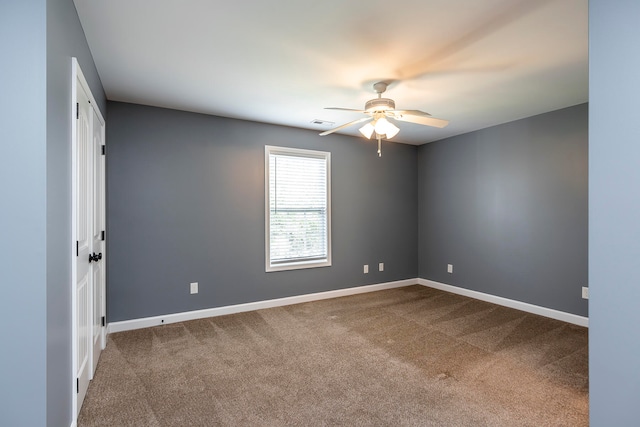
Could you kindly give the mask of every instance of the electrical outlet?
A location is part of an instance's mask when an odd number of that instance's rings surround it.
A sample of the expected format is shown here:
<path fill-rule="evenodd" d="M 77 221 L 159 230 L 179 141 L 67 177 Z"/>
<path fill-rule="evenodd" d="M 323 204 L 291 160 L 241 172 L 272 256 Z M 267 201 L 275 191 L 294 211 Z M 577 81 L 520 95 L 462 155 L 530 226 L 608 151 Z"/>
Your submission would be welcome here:
<path fill-rule="evenodd" d="M 582 298 L 585 299 L 589 299 L 589 288 L 587 287 L 582 287 Z"/>
<path fill-rule="evenodd" d="M 384 271 L 384 263 L 379 263 L 379 270 L 380 272 Z"/>
<path fill-rule="evenodd" d="M 193 282 L 191 283 L 190 284 L 190 293 L 193 294 L 197 294 L 198 292 L 198 282 Z"/>
<path fill-rule="evenodd" d="M 453 273 L 453 266 L 452 264 L 448 264 L 447 267 L 447 272 L 451 274 Z"/>
<path fill-rule="evenodd" d="M 368 274 L 369 272 L 369 265 L 364 265 L 364 266 L 363 270 L 364 274 Z"/>

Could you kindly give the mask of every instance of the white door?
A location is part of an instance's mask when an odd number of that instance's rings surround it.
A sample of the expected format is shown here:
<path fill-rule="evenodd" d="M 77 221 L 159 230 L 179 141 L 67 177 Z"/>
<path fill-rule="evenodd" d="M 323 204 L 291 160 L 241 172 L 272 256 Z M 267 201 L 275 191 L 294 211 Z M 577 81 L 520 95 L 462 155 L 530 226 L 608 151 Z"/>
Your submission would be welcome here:
<path fill-rule="evenodd" d="M 72 260 L 73 290 L 71 295 L 72 303 L 72 362 L 74 377 L 72 402 L 74 417 L 79 413 L 91 379 L 96 368 L 101 351 L 104 347 L 106 338 L 105 315 L 105 266 L 106 250 L 104 242 L 105 222 L 105 164 L 103 152 L 105 123 L 79 67 L 74 58 L 73 69 L 72 99 L 75 101 L 73 111 L 73 126 L 72 159 L 73 167 L 72 190 L 73 195 L 72 218 L 72 240 L 76 240 Z"/>
<path fill-rule="evenodd" d="M 105 229 L 105 206 L 104 131 L 104 127 L 97 113 L 92 109 L 93 145 L 92 149 L 93 171 L 92 175 L 93 181 L 92 192 L 93 198 L 92 213 L 92 248 L 93 262 L 90 263 L 92 272 L 92 346 L 91 358 L 92 360 L 91 379 L 96 368 L 101 351 L 104 347 L 105 341 L 105 255 L 104 247 Z"/>
<path fill-rule="evenodd" d="M 91 376 L 90 354 L 91 350 L 91 326 L 90 319 L 91 305 L 90 301 L 91 295 L 92 270 L 90 262 L 92 240 L 91 236 L 92 194 L 92 131 L 91 127 L 92 113 L 88 98 L 82 84 L 77 84 L 77 96 L 75 158 L 75 230 L 76 246 L 75 305 L 75 367 L 77 400 L 76 413 L 80 410 Z"/>

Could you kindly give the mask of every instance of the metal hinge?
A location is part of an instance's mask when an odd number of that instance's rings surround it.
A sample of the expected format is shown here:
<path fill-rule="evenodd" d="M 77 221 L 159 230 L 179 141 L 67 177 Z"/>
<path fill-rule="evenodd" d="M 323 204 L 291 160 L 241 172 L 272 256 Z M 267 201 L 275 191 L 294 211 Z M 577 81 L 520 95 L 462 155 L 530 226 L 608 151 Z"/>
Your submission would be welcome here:
<path fill-rule="evenodd" d="M 76 256 L 79 256 L 79 241 L 76 241 Z"/>
<path fill-rule="evenodd" d="M 76 119 L 79 119 L 79 103 L 76 103 Z"/>
<path fill-rule="evenodd" d="M 105 239 L 105 230 L 102 230 L 101 233 L 101 240 L 104 241 Z"/>
<path fill-rule="evenodd" d="M 76 383 L 77 387 L 77 394 L 79 394 L 79 378 L 77 378 L 77 385 Z"/>
<path fill-rule="evenodd" d="M 102 325 L 103 327 L 106 326 L 106 320 L 105 316 L 102 316 L 101 321 L 102 321 Z"/>
<path fill-rule="evenodd" d="M 105 155 L 106 153 L 106 147 L 104 144 L 101 146 L 101 150 L 103 151 L 101 151 L 102 155 Z"/>

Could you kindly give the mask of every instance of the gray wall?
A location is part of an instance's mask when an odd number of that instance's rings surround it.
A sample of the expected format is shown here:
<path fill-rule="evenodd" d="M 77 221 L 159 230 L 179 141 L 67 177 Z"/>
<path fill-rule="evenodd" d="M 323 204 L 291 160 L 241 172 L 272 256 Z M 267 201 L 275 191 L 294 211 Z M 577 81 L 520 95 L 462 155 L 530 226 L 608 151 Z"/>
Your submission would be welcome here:
<path fill-rule="evenodd" d="M 0 212 L 0 284 L 2 291 L 0 302 L 0 340 L 3 344 L 0 353 L 0 425 L 44 425 L 46 418 L 46 250 L 46 111 L 46 2 L 42 0 L 26 2 L 0 2 L 0 51 L 3 57 L 0 69 L 0 136 L 2 151 L 0 158 L 0 193 L 3 197 Z"/>
<path fill-rule="evenodd" d="M 107 129 L 107 169 L 108 317 L 109 322 L 243 303 L 417 277 L 417 147 L 385 143 L 382 158 L 377 157 L 375 143 L 338 135 L 322 137 L 311 131 L 109 101 Z M 330 151 L 332 155 L 332 267 L 265 273 L 264 244 L 264 145 L 273 145 Z M 189 282 L 199 281 L 199 295 L 189 295 Z M 377 272 L 377 262 L 385 262 L 385 272 Z M 363 264 L 370 264 L 370 274 L 363 274 Z"/>
<path fill-rule="evenodd" d="M 5 325 L 0 333 L 0 341 L 7 343 L 0 354 L 0 425 L 36 425 L 67 426 L 71 424 L 71 392 L 73 382 L 71 364 L 71 290 L 70 259 L 72 246 L 70 241 L 71 173 L 71 56 L 77 56 L 101 108 L 106 111 L 105 97 L 72 1 L 68 0 L 42 0 L 25 2 L 2 2 L 0 8 L 0 51 L 4 54 L 0 71 L 0 135 L 2 142 L 0 181 L 2 204 L 0 211 L 0 282 L 3 294 L 0 300 L 0 323 Z"/>
<path fill-rule="evenodd" d="M 583 104 L 420 146 L 419 153 L 419 277 L 583 316 L 588 314 L 587 301 L 581 298 L 581 288 L 588 285 L 587 249 L 588 107 Z M 453 274 L 447 274 L 447 264 L 454 264 Z"/>
<path fill-rule="evenodd" d="M 637 52 L 640 41 L 640 3 L 636 1 L 619 1 L 591 0 L 589 4 L 590 52 L 590 82 L 589 219 L 590 335 L 590 417 L 592 426 L 637 426 L 640 421 L 640 302 L 640 189 L 640 129 L 638 125 L 638 113 L 640 58 Z"/>
<path fill-rule="evenodd" d="M 71 364 L 71 258 L 73 245 L 71 241 L 71 117 L 72 112 L 71 85 L 72 57 L 77 57 L 80 66 L 102 113 L 106 116 L 106 98 L 72 0 L 47 0 L 47 92 L 46 114 L 47 118 L 46 157 L 46 282 L 47 386 L 47 424 L 53 426 L 69 426 L 72 418 L 70 393 L 74 382 Z"/>

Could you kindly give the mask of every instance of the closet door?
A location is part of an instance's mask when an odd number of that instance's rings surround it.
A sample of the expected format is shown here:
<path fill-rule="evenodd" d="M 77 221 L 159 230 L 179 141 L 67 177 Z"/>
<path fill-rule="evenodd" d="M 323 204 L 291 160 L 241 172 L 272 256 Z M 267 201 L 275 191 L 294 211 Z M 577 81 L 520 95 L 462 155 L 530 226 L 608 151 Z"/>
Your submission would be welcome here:
<path fill-rule="evenodd" d="M 92 220 L 92 140 L 92 113 L 88 96 L 82 85 L 78 83 L 77 87 L 76 110 L 75 173 L 75 236 L 76 240 L 75 285 L 75 367 L 77 402 L 78 412 L 84 399 L 92 373 L 92 367 L 90 361 L 92 331 L 90 319 L 92 307 L 91 300 L 92 288 L 92 270 L 91 266 L 92 258 Z"/>
<path fill-rule="evenodd" d="M 89 384 L 97 366 L 100 354 L 105 345 L 106 337 L 105 300 L 106 275 L 105 270 L 106 249 L 105 244 L 105 123 L 78 65 L 74 59 L 72 98 L 74 102 L 72 118 L 73 122 L 72 161 L 73 166 L 72 183 L 73 204 L 72 209 L 72 240 L 75 244 L 72 260 L 72 328 L 73 404 L 74 416 L 80 412 Z"/>

